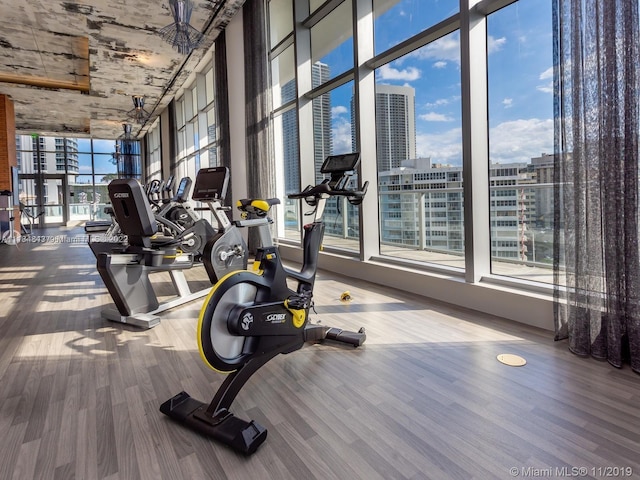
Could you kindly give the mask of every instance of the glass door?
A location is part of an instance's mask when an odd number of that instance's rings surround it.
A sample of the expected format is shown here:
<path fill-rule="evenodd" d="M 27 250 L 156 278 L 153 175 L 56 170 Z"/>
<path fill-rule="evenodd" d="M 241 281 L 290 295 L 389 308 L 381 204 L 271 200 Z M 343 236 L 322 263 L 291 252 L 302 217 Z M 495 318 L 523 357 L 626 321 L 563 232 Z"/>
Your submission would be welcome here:
<path fill-rule="evenodd" d="M 57 226 L 66 225 L 68 221 L 68 190 L 66 176 L 59 174 L 25 174 L 20 176 L 20 199 L 23 211 L 23 224 L 30 224 L 35 228 L 49 226 Z"/>
<path fill-rule="evenodd" d="M 40 220 L 44 213 L 41 208 L 41 187 L 36 178 L 36 175 L 30 174 L 19 174 L 19 194 L 21 217 L 21 223 L 26 232 L 30 232 L 34 228 L 40 227 Z"/>
<path fill-rule="evenodd" d="M 66 175 L 43 174 L 43 185 L 44 189 L 43 196 L 42 208 L 44 212 L 43 218 L 45 226 L 55 226 L 66 225 L 68 221 L 68 193 Z"/>

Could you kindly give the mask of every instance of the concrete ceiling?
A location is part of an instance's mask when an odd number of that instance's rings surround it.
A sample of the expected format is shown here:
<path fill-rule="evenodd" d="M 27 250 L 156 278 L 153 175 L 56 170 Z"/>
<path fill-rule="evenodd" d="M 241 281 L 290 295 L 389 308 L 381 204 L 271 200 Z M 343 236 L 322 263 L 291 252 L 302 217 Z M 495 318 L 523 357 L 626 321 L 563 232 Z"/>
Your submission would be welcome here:
<path fill-rule="evenodd" d="M 146 131 L 154 120 L 164 109 L 210 48 L 215 39 L 246 0 L 194 0 L 190 24 L 206 36 L 201 45 L 187 55 L 180 54 L 161 38 L 157 31 L 174 22 L 166 0 L 0 0 L 0 94 L 9 95 L 14 101 L 17 133 L 72 136 L 114 139 L 123 133 L 123 123 L 133 123 L 126 114 L 133 109 L 132 95 L 145 95 L 145 109 L 152 114 L 144 124 L 133 124 L 133 134 L 139 136 Z"/>

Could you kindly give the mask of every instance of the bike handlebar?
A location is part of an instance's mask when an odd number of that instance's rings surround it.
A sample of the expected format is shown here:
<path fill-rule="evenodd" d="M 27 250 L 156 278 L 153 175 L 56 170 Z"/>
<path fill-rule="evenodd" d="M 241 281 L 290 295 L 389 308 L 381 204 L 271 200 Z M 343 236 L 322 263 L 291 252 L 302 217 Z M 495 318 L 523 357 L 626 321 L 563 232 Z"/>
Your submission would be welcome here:
<path fill-rule="evenodd" d="M 345 196 L 350 203 L 354 205 L 357 205 L 361 203 L 367 191 L 369 181 L 366 181 L 361 190 L 343 189 L 337 189 L 333 188 L 326 182 L 313 186 L 308 186 L 301 192 L 288 195 L 288 198 L 295 199 L 306 199 L 311 197 L 315 199 L 321 198 L 323 196 Z"/>

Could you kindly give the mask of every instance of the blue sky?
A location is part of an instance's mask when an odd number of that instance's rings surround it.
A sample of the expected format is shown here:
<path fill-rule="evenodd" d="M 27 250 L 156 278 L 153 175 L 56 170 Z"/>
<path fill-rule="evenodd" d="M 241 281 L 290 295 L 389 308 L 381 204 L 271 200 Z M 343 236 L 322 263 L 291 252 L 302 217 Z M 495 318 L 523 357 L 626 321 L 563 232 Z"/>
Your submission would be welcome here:
<path fill-rule="evenodd" d="M 552 38 L 550 0 L 522 0 L 492 14 L 487 23 L 489 56 L 488 60 L 489 100 L 490 156 L 493 163 L 528 162 L 532 156 L 553 152 Z M 416 121 L 416 148 L 418 156 L 430 157 L 434 163 L 461 164 L 461 109 L 459 33 L 455 32 L 376 70 L 376 83 L 410 86 L 415 89 Z M 383 51 L 457 11 L 458 0 L 402 0 L 375 19 L 376 54 Z M 336 150 L 350 149 L 350 124 L 349 103 L 352 87 L 350 83 L 332 94 L 334 146 Z M 351 52 L 339 47 L 321 60 L 331 66 L 334 74 L 338 74 Z"/>
<path fill-rule="evenodd" d="M 95 173 L 117 173 L 116 165 L 112 163 L 112 157 L 115 150 L 115 140 L 106 140 L 94 139 L 93 144 L 95 168 Z M 78 153 L 79 174 L 92 174 L 91 153 Z M 78 152 L 91 152 L 91 140 L 82 138 L 78 140 Z"/>

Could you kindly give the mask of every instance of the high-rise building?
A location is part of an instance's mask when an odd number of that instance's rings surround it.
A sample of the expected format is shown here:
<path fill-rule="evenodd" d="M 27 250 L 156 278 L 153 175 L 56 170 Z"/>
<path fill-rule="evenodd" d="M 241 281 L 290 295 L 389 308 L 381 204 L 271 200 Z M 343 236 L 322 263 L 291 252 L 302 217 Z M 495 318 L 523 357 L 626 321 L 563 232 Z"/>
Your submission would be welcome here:
<path fill-rule="evenodd" d="M 78 151 L 77 139 L 71 138 L 51 137 L 22 135 L 16 135 L 16 141 L 19 171 L 21 175 L 27 174 L 64 175 L 72 181 L 79 172 Z M 53 203 L 62 203 L 61 195 L 63 195 L 62 184 L 58 178 L 45 177 L 41 186 L 42 204 Z M 27 203 L 33 200 L 37 195 L 35 190 L 36 182 L 32 181 L 22 183 L 21 199 Z"/>
<path fill-rule="evenodd" d="M 285 195 L 300 191 L 300 166 L 298 140 L 297 109 L 291 109 L 282 113 L 281 117 L 282 127 L 282 150 L 284 169 L 284 177 Z M 294 99 L 296 90 L 295 79 L 286 83 L 281 90 L 281 97 L 284 99 Z"/>
<path fill-rule="evenodd" d="M 326 157 L 333 153 L 333 142 L 331 126 L 331 94 L 328 92 L 313 99 L 313 124 L 314 146 L 314 162 L 317 182 L 321 181 L 323 177 L 320 173 L 320 168 Z M 326 64 L 319 62 L 315 62 L 312 67 L 312 87 L 316 87 L 330 79 L 330 67 Z"/>
<path fill-rule="evenodd" d="M 376 84 L 376 126 L 377 160 L 378 171 L 385 171 L 399 167 L 402 161 L 416 157 L 415 99 L 415 91 L 413 87 L 380 84 Z"/>
<path fill-rule="evenodd" d="M 282 114 L 282 129 L 284 176 L 285 194 L 300 190 L 300 166 L 298 144 L 297 110 L 293 109 Z M 314 99 L 312 104 L 313 114 L 314 144 L 314 162 L 317 181 L 321 181 L 322 176 L 319 172 L 324 159 L 333 152 L 333 146 L 331 126 L 331 97 L 329 92 Z M 317 61 L 312 67 L 312 86 L 316 87 L 330 79 L 330 69 L 328 65 Z M 294 78 L 281 87 L 281 98 L 286 99 L 295 98 L 296 87 Z"/>

